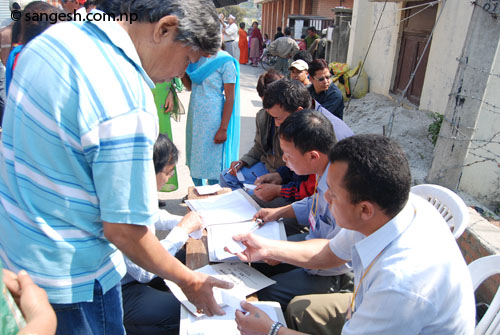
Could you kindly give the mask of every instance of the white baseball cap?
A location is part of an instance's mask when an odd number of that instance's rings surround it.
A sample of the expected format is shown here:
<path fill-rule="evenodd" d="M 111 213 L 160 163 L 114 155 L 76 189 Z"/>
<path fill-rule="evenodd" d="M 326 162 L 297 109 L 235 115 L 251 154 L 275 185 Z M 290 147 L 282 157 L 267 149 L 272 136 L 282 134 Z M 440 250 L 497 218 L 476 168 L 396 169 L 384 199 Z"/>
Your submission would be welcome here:
<path fill-rule="evenodd" d="M 300 71 L 307 70 L 308 70 L 308 64 L 303 60 L 299 59 L 291 63 L 289 69 L 294 68 Z"/>
<path fill-rule="evenodd" d="M 235 20 L 236 19 L 231 13 L 228 17 L 228 19 L 232 19 Z"/>

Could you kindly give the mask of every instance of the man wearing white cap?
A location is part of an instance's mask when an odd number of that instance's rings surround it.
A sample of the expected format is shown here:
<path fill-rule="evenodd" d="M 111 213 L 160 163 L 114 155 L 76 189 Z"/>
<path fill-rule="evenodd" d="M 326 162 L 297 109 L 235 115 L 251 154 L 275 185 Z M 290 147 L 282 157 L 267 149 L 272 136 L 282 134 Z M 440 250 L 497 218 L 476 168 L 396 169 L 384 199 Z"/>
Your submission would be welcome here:
<path fill-rule="evenodd" d="M 235 57 L 234 54 L 234 46 L 238 44 L 234 43 L 237 41 L 238 29 L 237 25 L 235 23 L 235 19 L 236 19 L 231 13 L 228 17 L 228 22 L 226 25 L 224 22 L 222 31 L 223 33 L 223 38 L 225 46 L 225 51 L 229 53 L 231 56 Z"/>
<path fill-rule="evenodd" d="M 299 81 L 306 86 L 310 85 L 312 83 L 309 81 L 308 74 L 308 70 L 309 68 L 307 63 L 303 60 L 300 59 L 293 62 L 292 63 L 289 68 L 290 78 L 292 80 L 297 80 Z"/>

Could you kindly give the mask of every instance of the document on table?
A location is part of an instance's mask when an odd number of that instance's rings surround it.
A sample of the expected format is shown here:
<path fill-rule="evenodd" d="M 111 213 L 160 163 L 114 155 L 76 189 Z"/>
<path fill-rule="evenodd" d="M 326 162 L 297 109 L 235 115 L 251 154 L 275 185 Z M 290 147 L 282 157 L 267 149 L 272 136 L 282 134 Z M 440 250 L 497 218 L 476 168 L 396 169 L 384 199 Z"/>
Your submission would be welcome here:
<path fill-rule="evenodd" d="M 195 188 L 198 194 L 201 195 L 206 195 L 213 194 L 223 189 L 221 187 L 218 183 L 214 185 L 196 186 Z"/>
<path fill-rule="evenodd" d="M 234 253 L 242 251 L 247 248 L 240 243 L 233 240 L 233 236 L 251 231 L 256 225 L 255 221 L 246 221 L 242 222 L 217 225 L 207 227 L 207 237 L 209 260 L 212 262 L 236 262 L 240 260 L 237 257 L 230 253 L 224 251 L 224 247 L 228 247 L 229 250 Z M 266 222 L 261 228 L 254 231 L 253 233 L 260 236 L 275 240 L 286 240 L 286 235 L 283 223 L 279 221 Z"/>
<path fill-rule="evenodd" d="M 235 319 L 235 313 L 236 309 L 229 306 L 223 307 L 226 313 L 224 316 L 215 316 L 211 317 L 205 316 L 197 317 L 188 312 L 188 310 L 183 306 L 181 306 L 180 325 L 179 335 L 218 335 L 222 334 L 227 335 L 239 335 L 240 333 L 237 329 L 237 325 Z M 274 322 L 278 321 L 285 325 L 286 323 L 281 309 L 279 303 L 275 302 L 257 301 L 250 303 L 263 310 Z M 237 309 L 241 310 L 241 306 Z"/>
<path fill-rule="evenodd" d="M 233 288 L 227 290 L 216 288 L 213 289 L 215 298 L 218 304 L 222 306 L 226 305 L 236 309 L 239 305 L 239 301 L 244 300 L 249 295 L 275 283 L 275 281 L 267 277 L 255 269 L 250 267 L 244 263 L 241 262 L 237 263 L 223 263 L 212 265 L 207 265 L 195 271 L 204 273 L 219 279 L 230 282 L 234 284 Z M 196 307 L 190 303 L 178 285 L 171 281 L 165 279 L 165 282 L 176 298 L 194 315 L 198 317 L 204 315 L 196 312 Z"/>
<path fill-rule="evenodd" d="M 216 224 L 233 223 L 251 220 L 260 208 L 256 202 L 243 190 L 240 189 L 232 192 L 203 199 L 186 200 L 186 204 L 190 207 L 190 209 L 199 213 L 203 220 L 204 227 Z"/>

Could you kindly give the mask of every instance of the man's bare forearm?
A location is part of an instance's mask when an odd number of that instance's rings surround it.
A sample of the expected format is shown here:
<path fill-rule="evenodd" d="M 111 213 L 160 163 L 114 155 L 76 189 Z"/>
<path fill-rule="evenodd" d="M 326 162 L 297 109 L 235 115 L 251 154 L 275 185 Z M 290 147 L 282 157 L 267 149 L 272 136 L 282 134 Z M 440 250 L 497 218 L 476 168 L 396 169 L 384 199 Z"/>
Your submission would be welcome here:
<path fill-rule="evenodd" d="M 146 226 L 142 226 L 130 224 L 121 224 L 104 222 L 104 233 L 107 239 L 125 254 L 132 261 L 146 270 L 159 276 L 173 281 L 181 287 L 189 285 L 193 278 L 193 272 L 182 264 L 181 262 L 167 252 L 153 233 Z"/>

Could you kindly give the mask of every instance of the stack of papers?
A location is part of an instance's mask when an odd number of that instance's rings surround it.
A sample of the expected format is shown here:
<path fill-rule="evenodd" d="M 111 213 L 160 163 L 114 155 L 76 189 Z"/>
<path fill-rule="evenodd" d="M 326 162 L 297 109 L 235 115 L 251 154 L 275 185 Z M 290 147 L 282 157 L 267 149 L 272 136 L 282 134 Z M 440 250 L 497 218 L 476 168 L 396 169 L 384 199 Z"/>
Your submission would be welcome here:
<path fill-rule="evenodd" d="M 203 199 L 190 200 L 186 200 L 186 203 L 191 210 L 198 212 L 203 219 L 204 227 L 217 224 L 232 223 L 252 220 L 253 217 L 260 208 L 244 190 L 240 189 L 232 192 Z"/>

